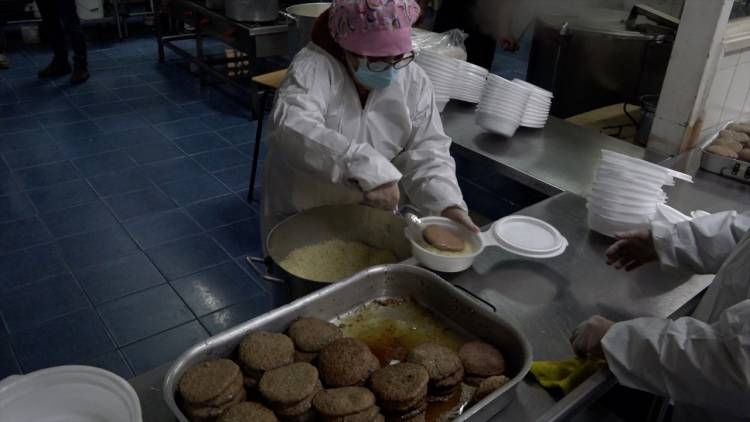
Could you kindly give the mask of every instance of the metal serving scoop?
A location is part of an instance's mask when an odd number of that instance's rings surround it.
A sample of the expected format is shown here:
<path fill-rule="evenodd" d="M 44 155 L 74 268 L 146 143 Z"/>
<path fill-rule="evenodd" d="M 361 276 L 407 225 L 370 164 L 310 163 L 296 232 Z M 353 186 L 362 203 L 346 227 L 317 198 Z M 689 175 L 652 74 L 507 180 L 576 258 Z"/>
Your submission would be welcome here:
<path fill-rule="evenodd" d="M 411 226 L 417 227 L 422 236 L 425 241 L 437 249 L 446 252 L 460 252 L 464 250 L 466 246 L 465 241 L 459 237 L 456 233 L 448 228 L 434 224 L 430 225 L 424 225 L 419 217 L 409 212 L 403 213 L 399 210 L 395 209 L 393 214 L 402 218 Z"/>

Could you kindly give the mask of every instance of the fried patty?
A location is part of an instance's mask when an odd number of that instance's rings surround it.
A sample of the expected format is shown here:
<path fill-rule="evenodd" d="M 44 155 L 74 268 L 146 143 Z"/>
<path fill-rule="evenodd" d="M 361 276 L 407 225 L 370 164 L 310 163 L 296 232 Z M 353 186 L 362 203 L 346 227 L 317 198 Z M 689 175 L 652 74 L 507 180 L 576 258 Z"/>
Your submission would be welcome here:
<path fill-rule="evenodd" d="M 187 402 L 198 404 L 210 402 L 218 398 L 237 378 L 242 376 L 239 366 L 229 359 L 216 359 L 218 360 L 205 361 L 197 364 L 190 368 L 185 372 L 180 380 L 178 388 L 181 395 Z"/>
<path fill-rule="evenodd" d="M 426 395 L 429 375 L 426 369 L 419 365 L 406 362 L 408 363 L 400 363 L 380 369 L 373 373 L 370 380 L 370 386 L 373 392 L 380 402 L 381 400 L 384 408 L 391 407 L 385 404 L 392 404 L 407 403 Z"/>
<path fill-rule="evenodd" d="M 471 401 L 475 403 L 480 401 L 502 387 L 510 381 L 509 377 L 503 376 L 494 376 L 487 378 L 480 383 L 478 387 L 475 391 Z"/>
<path fill-rule="evenodd" d="M 293 362 L 294 354 L 294 346 L 292 340 L 287 336 L 282 334 L 259 331 L 247 335 L 242 341 L 239 348 L 239 359 L 246 370 L 253 371 L 266 371 L 288 365 Z"/>
<path fill-rule="evenodd" d="M 463 364 L 465 371 L 468 376 L 476 376 L 485 378 L 491 376 L 502 375 L 505 370 L 505 360 L 501 353 L 493 346 L 487 343 L 475 341 L 466 343 L 460 348 L 458 354 Z"/>
<path fill-rule="evenodd" d="M 318 357 L 318 366 L 323 383 L 330 388 L 360 385 L 364 384 L 372 372 L 379 367 L 379 363 L 366 344 L 359 340 L 352 338 L 342 338 L 334 341 L 322 349 Z"/>
<path fill-rule="evenodd" d="M 414 363 L 423 366 L 427 371 L 431 381 L 435 381 L 442 380 L 455 374 L 462 367 L 462 363 L 456 352 L 449 348 L 435 343 L 425 343 L 413 349 L 408 356 L 408 362 Z"/>
<path fill-rule="evenodd" d="M 316 353 L 321 351 L 325 346 L 338 339 L 343 337 L 343 333 L 340 328 L 328 322 L 315 318 L 301 318 L 290 325 L 288 332 L 289 336 L 292 340 L 299 351 L 309 353 Z"/>
<path fill-rule="evenodd" d="M 278 422 L 278 420 L 272 411 L 259 403 L 249 402 L 243 402 L 231 407 L 227 410 L 219 417 L 218 422 Z"/>
<path fill-rule="evenodd" d="M 326 390 L 317 394 L 313 400 L 313 404 L 316 410 L 322 415 L 326 416 L 339 417 L 362 412 L 374 406 L 376 401 L 373 393 L 366 388 L 360 387 L 345 387 Z"/>
<path fill-rule="evenodd" d="M 312 365 L 307 363 L 299 362 L 265 372 L 258 385 L 260 392 L 266 400 L 277 404 L 286 405 L 297 403 L 311 396 L 319 382 L 318 377 L 318 370 Z"/>

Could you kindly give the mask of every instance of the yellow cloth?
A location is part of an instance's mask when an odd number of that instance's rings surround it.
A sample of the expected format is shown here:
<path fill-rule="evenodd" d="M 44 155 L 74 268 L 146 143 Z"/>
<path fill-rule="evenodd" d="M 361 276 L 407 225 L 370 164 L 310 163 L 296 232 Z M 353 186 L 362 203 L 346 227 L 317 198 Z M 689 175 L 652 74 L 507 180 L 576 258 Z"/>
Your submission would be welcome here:
<path fill-rule="evenodd" d="M 562 361 L 537 361 L 533 362 L 530 372 L 534 375 L 539 383 L 546 389 L 559 389 L 565 394 L 567 394 L 600 369 L 606 366 L 606 361 L 599 359 L 584 359 L 576 357 Z"/>

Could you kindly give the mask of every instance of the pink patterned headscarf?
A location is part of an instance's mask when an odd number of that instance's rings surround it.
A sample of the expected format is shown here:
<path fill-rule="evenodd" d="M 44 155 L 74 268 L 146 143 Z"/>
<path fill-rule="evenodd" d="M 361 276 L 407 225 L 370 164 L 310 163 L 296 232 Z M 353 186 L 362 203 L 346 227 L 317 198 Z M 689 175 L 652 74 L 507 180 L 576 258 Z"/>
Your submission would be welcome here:
<path fill-rule="evenodd" d="M 413 0 L 334 0 L 331 7 L 329 17 L 329 29 L 335 41 L 344 49 L 363 56 L 376 57 L 398 56 L 412 51 L 411 34 L 411 27 L 420 16 L 420 6 Z"/>

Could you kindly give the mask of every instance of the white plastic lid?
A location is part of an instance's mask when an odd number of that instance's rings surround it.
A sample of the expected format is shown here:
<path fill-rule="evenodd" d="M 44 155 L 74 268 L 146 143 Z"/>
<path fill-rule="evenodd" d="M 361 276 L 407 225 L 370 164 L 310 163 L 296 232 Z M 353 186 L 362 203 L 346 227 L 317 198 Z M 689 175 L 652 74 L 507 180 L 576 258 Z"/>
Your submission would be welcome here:
<path fill-rule="evenodd" d="M 492 227 L 492 232 L 498 245 L 502 248 L 517 255 L 534 258 L 551 258 L 561 255 L 568 246 L 568 242 L 555 227 L 541 220 L 532 217 L 522 216 L 509 216 L 498 221 Z"/>
<path fill-rule="evenodd" d="M 6 422 L 21 421 L 48 422 L 70 421 L 83 422 L 142 422 L 141 410 L 137 395 L 128 382 L 115 374 L 102 369 L 85 366 L 61 366 L 41 370 L 22 376 L 10 376 L 0 382 L 0 421 Z"/>

